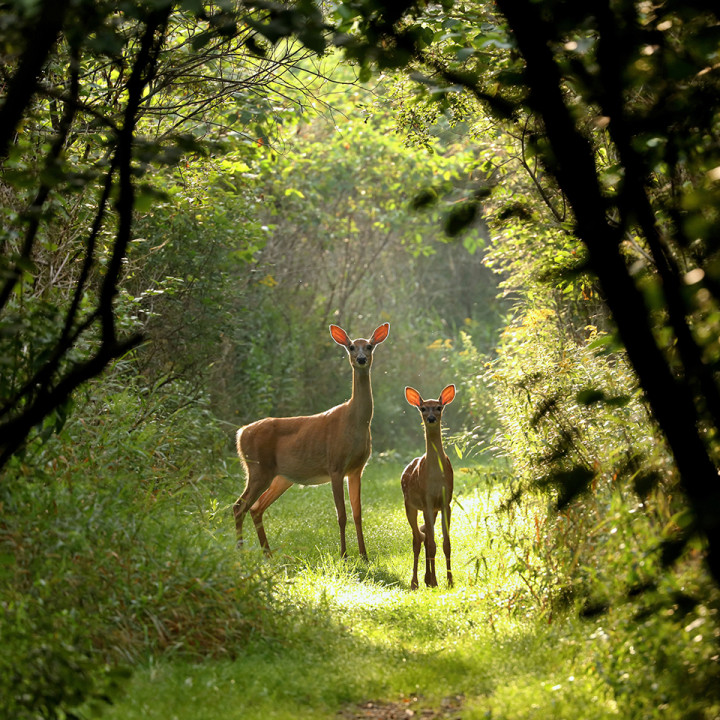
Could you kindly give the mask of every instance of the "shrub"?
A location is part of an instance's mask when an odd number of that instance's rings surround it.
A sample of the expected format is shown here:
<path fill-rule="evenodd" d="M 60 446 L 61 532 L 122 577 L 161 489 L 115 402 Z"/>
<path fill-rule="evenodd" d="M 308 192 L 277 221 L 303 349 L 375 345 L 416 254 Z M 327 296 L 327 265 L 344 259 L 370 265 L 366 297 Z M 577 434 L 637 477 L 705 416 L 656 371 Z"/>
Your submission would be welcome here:
<path fill-rule="evenodd" d="M 214 496 L 226 473 L 220 452 L 227 449 L 225 436 L 212 420 L 203 402 L 183 402 L 181 386 L 174 394 L 166 387 L 164 397 L 138 391 L 115 376 L 95 385 L 89 398 L 80 401 L 64 429 L 41 445 L 38 437 L 22 461 L 16 457 L 8 468 L 0 493 L 3 518 L 0 529 L 2 640 L 6 659 L 0 667 L 0 693 L 8 704 L 7 717 L 60 717 L 87 702 L 100 701 L 115 692 L 124 668 L 149 654 L 170 652 L 193 658 L 236 655 L 251 635 L 266 632 L 271 582 L 249 555 L 240 563 L 219 526 L 228 529 L 227 511 Z"/>

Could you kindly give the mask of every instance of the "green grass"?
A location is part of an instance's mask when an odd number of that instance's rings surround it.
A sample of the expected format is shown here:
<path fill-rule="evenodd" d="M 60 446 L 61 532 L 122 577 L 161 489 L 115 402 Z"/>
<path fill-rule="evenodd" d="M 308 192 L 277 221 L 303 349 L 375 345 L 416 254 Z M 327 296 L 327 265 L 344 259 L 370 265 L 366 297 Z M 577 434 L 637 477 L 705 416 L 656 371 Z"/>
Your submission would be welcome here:
<path fill-rule="evenodd" d="M 500 468 L 463 468 L 457 460 L 452 529 L 454 588 L 446 588 L 442 552 L 438 558 L 440 588 L 409 591 L 413 552 L 399 484 L 402 463 L 392 458 L 375 458 L 365 474 L 363 507 L 369 562 L 359 560 L 352 522 L 348 528 L 349 558 L 340 560 L 338 532 L 330 486 L 290 489 L 265 515 L 273 556 L 265 559 L 249 522 L 245 549 L 236 549 L 231 507 L 243 483 L 219 463 L 211 474 L 191 475 L 168 491 L 129 472 L 82 472 L 73 466 L 52 482 L 24 480 L 0 488 L 0 502 L 5 512 L 0 533 L 0 639 L 6 651 L 0 660 L 0 715 L 25 720 L 84 709 L 83 718 L 97 718 L 99 705 L 110 720 L 234 719 L 363 717 L 364 703 L 399 703 L 422 715 L 423 709 L 439 712 L 432 717 L 495 718 L 693 718 L 709 720 L 720 716 L 720 675 L 717 651 L 719 603 L 717 590 L 709 591 L 698 561 L 658 582 L 658 589 L 623 603 L 623 577 L 629 562 L 642 566 L 644 554 L 630 548 L 622 519 L 640 517 L 620 499 L 609 507 L 603 522 L 621 528 L 603 543 L 601 561 L 578 569 L 621 601 L 593 619 L 579 620 L 571 599 L 564 607 L 553 600 L 568 581 L 567 563 L 577 555 L 566 535 L 567 517 L 555 527 L 539 497 L 506 511 L 499 509 L 511 491 L 508 475 Z M 121 695 L 115 692 L 125 667 L 133 672 Z M 108 692 L 115 704 L 102 705 Z"/>
<path fill-rule="evenodd" d="M 273 556 L 265 559 L 248 521 L 245 550 L 236 550 L 231 505 L 243 488 L 237 460 L 222 460 L 226 439 L 193 414 L 186 425 L 164 424 L 178 432 L 156 453 L 160 427 L 129 443 L 133 414 L 114 400 L 117 415 L 66 426 L 63 437 L 49 440 L 29 462 L 15 461 L 0 489 L 0 716 L 21 720 L 43 717 L 98 717 L 98 705 L 111 720 L 153 719 L 321 718 L 353 717 L 353 709 L 366 702 L 407 704 L 416 712 L 462 704 L 462 718 L 649 718 L 720 718 L 720 596 L 702 568 L 702 546 L 695 543 L 671 573 L 658 562 L 658 529 L 631 492 L 611 488 L 586 498 L 560 516 L 547 514 L 548 499 L 524 494 L 522 505 L 500 510 L 515 486 L 503 467 L 463 467 L 457 459 L 452 531 L 455 588 L 446 588 L 442 552 L 437 559 L 440 588 L 409 591 L 412 562 L 411 534 L 405 517 L 399 480 L 405 457 L 374 457 L 364 477 L 363 508 L 369 563 L 359 560 L 352 522 L 348 526 L 349 559 L 338 559 L 339 539 L 330 486 L 290 489 L 265 515 Z M 582 598 L 610 603 L 610 609 L 589 620 L 577 619 Z M 116 693 L 127 669 L 132 674 L 123 694 Z M 185 429 L 207 429 L 207 443 Z"/>
<path fill-rule="evenodd" d="M 409 591 L 412 562 L 411 536 L 404 512 L 399 484 L 400 464 L 373 462 L 364 474 L 364 524 L 370 562 L 359 561 L 352 523 L 348 526 L 349 559 L 340 560 L 337 524 L 329 486 L 290 489 L 266 514 L 266 527 L 274 555 L 266 561 L 266 569 L 274 577 L 276 617 L 273 633 L 251 638 L 235 658 L 197 662 L 165 656 L 148 661 L 134 673 L 126 694 L 104 715 L 111 719 L 187 719 L 336 718 L 340 709 L 367 701 L 396 701 L 419 697 L 417 706 L 440 707 L 445 697 L 464 696 L 462 718 L 576 718 L 581 707 L 585 718 L 617 717 L 617 709 L 606 686 L 589 670 L 583 628 L 576 623 L 538 623 L 530 618 L 529 596 L 519 593 L 521 582 L 512 571 L 512 549 L 503 546 L 492 525 L 503 521 L 493 512 L 507 491 L 457 467 L 452 533 L 455 588 L 446 588 L 443 555 L 438 558 L 440 588 Z M 234 553 L 229 505 L 240 484 L 223 499 L 224 506 L 214 515 L 216 539 Z M 249 523 L 246 554 L 259 554 L 252 527 Z M 514 520 L 532 530 L 531 514 Z"/>

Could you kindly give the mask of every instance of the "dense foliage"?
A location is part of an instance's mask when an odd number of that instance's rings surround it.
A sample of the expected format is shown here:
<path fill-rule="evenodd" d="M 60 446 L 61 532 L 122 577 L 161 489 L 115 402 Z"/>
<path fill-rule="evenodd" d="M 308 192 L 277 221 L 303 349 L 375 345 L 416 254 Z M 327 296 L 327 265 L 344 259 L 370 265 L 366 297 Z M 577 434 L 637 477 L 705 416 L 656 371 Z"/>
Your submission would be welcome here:
<path fill-rule="evenodd" d="M 7 651 L 0 667 L 0 691 L 13 717 L 56 717 L 113 694 L 126 667 L 149 655 L 236 656 L 252 637 L 271 638 L 279 632 L 272 607 L 283 599 L 262 562 L 229 554 L 229 505 L 241 487 L 231 439 L 236 426 L 266 415 L 318 412 L 349 397 L 348 365 L 326 332 L 333 321 L 356 337 L 389 320 L 392 332 L 375 364 L 374 453 L 391 462 L 410 459 L 422 442 L 401 394 L 407 383 L 430 393 L 457 384 L 451 454 L 500 467 L 481 471 L 506 487 L 506 503 L 486 523 L 515 555 L 502 604 L 525 617 L 553 621 L 570 610 L 588 617 L 605 610 L 616 653 L 594 666 L 638 717 L 654 712 L 642 696 L 645 673 L 653 673 L 668 702 L 709 693 L 717 677 L 717 581 L 720 576 L 718 325 L 719 16 L 711 2 L 534 2 L 340 3 L 321 10 L 314 4 L 52 1 L 7 3 L 2 7 L 0 118 L 0 470 L 0 636 Z M 477 546 L 477 578 L 492 547 Z"/>

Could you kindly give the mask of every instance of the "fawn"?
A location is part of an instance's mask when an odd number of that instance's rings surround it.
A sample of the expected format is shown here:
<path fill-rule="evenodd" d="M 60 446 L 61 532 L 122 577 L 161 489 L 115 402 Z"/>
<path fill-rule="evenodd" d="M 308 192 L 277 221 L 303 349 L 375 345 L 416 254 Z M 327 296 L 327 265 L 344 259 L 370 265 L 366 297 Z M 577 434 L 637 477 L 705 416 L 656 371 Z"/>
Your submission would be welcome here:
<path fill-rule="evenodd" d="M 361 499 L 361 475 L 371 452 L 370 426 L 373 413 L 373 403 L 370 374 L 375 348 L 386 339 L 389 333 L 389 322 L 377 327 L 370 339 L 351 340 L 343 328 L 330 324 L 330 333 L 335 342 L 345 347 L 352 370 L 352 396 L 349 400 L 320 414 L 286 418 L 265 418 L 241 428 L 237 433 L 237 449 L 245 470 L 247 480 L 244 491 L 234 505 L 234 512 L 238 545 L 243 545 L 242 530 L 244 517 L 249 511 L 254 522 L 260 543 L 267 554 L 270 550 L 262 520 L 264 511 L 293 484 L 316 485 L 331 482 L 340 533 L 341 556 L 346 556 L 346 512 L 343 480 L 348 477 L 348 490 L 357 536 L 360 555 L 367 560 L 367 555 L 362 528 Z"/>
<path fill-rule="evenodd" d="M 418 391 L 411 387 L 405 387 L 405 396 L 409 404 L 418 408 L 422 417 L 425 433 L 426 450 L 425 454 L 412 460 L 403 471 L 401 481 L 407 518 L 412 530 L 414 559 L 411 589 L 418 589 L 418 562 L 421 546 L 424 541 L 426 565 L 424 581 L 427 587 L 438 587 L 435 566 L 436 546 L 434 529 L 437 512 L 441 513 L 443 536 L 443 549 L 446 559 L 448 587 L 452 587 L 453 583 L 451 568 L 450 520 L 451 514 L 450 504 L 453 491 L 453 471 L 450 461 L 442 448 L 441 419 L 443 408 L 455 398 L 455 385 L 449 385 L 443 389 L 439 399 L 423 400 Z M 423 512 L 424 526 L 418 527 L 418 512 Z"/>

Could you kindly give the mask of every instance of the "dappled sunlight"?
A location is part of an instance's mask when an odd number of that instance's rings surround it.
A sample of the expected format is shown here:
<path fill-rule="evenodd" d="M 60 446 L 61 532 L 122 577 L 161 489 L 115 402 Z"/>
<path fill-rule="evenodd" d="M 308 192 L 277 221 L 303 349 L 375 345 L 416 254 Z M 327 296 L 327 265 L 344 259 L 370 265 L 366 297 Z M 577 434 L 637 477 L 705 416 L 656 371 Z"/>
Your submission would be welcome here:
<path fill-rule="evenodd" d="M 399 492 L 399 469 L 391 463 L 376 463 L 366 472 L 364 515 L 370 563 L 360 561 L 353 546 L 354 530 L 349 522 L 347 534 L 350 558 L 338 558 L 337 526 L 329 493 L 299 491 L 286 493 L 268 514 L 268 525 L 274 532 L 279 551 L 269 562 L 287 575 L 284 593 L 300 594 L 306 601 L 329 603 L 339 611 L 346 611 L 428 603 L 427 594 L 431 593 L 433 604 L 452 608 L 460 606 L 484 617 L 483 623 L 503 622 L 503 617 L 525 616 L 533 600 L 529 577 L 523 579 L 522 567 L 532 568 L 533 544 L 538 541 L 537 509 L 530 502 L 501 511 L 509 493 L 506 485 L 490 485 L 481 481 L 471 468 L 456 468 L 456 490 L 453 500 L 451 533 L 454 588 L 446 588 L 445 562 L 440 541 L 436 560 L 440 587 L 431 590 L 422 585 L 416 593 L 409 590 L 412 561 L 412 539 Z M 425 550 L 420 556 L 421 576 Z"/>
<path fill-rule="evenodd" d="M 464 720 L 720 718 L 720 383 L 720 86 L 718 2 L 567 3 L 556 0 L 408 3 L 13 0 L 3 4 L 0 150 L 0 719 L 100 717 L 116 720 Z"/>
<path fill-rule="evenodd" d="M 455 652 L 458 646 L 501 632 L 513 634 L 520 631 L 533 612 L 533 597 L 517 571 L 517 548 L 533 540 L 533 509 L 498 512 L 508 495 L 507 486 L 483 484 L 471 470 L 458 470 L 451 531 L 454 587 L 447 588 L 441 541 L 436 559 L 439 587 L 427 588 L 422 582 L 418 591 L 410 591 L 412 564 L 412 536 L 399 495 L 398 470 L 391 462 L 372 466 L 364 510 L 366 533 L 371 560 L 367 564 L 356 557 L 338 558 L 335 527 L 332 522 L 332 508 L 319 508 L 327 526 L 312 533 L 307 522 L 308 500 L 324 500 L 317 493 L 288 493 L 276 507 L 273 523 L 282 529 L 283 546 L 288 551 L 291 538 L 300 542 L 297 553 L 269 560 L 285 578 L 276 589 L 279 601 L 295 607 L 306 607 L 318 617 L 324 616 L 353 636 L 373 641 L 380 647 L 390 648 L 400 643 L 414 652 L 433 647 L 438 651 Z M 310 551 L 306 543 L 310 537 L 315 542 Z M 420 557 L 422 578 L 425 550 Z M 349 548 L 353 533 L 349 531 Z M 513 548 L 508 541 L 519 544 Z"/>

